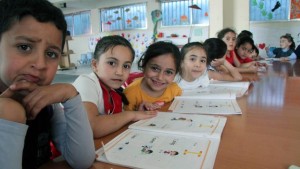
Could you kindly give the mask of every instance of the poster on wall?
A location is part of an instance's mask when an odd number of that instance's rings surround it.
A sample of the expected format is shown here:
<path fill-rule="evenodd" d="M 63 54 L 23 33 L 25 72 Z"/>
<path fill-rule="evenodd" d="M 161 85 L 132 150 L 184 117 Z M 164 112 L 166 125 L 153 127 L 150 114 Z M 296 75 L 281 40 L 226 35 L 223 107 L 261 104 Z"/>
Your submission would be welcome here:
<path fill-rule="evenodd" d="M 300 19 L 300 0 L 291 0 L 290 15 L 290 19 Z"/>
<path fill-rule="evenodd" d="M 284 20 L 288 20 L 289 11 L 290 7 L 290 0 L 249 0 L 250 10 L 250 21 L 273 21 Z M 300 0 L 296 0 L 297 2 Z"/>

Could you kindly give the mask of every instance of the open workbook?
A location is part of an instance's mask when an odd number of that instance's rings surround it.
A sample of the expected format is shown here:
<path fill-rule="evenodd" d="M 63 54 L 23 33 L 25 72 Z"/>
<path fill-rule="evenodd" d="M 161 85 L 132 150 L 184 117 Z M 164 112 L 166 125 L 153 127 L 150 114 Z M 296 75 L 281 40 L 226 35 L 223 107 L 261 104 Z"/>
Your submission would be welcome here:
<path fill-rule="evenodd" d="M 96 160 L 108 163 L 134 168 L 169 169 L 183 168 L 196 169 L 212 169 L 217 154 L 222 132 L 226 122 L 226 117 L 206 115 L 182 114 L 162 112 L 159 112 L 157 116 L 153 118 L 139 121 L 129 126 L 129 128 L 98 150 L 96 152 L 98 156 Z"/>
<path fill-rule="evenodd" d="M 219 94 L 230 93 L 228 94 L 235 95 L 236 97 L 240 97 L 242 96 L 247 92 L 250 85 L 250 82 L 246 81 L 244 82 L 235 82 L 221 81 L 211 80 L 209 85 L 207 87 L 194 89 L 192 90 L 184 90 L 182 96 L 194 96 L 196 97 L 200 95 Z"/>
<path fill-rule="evenodd" d="M 236 100 L 236 98 L 235 94 L 231 94 L 230 92 L 224 92 L 226 93 L 212 94 L 188 95 L 184 95 L 176 97 L 175 98 L 171 105 L 170 104 L 169 110 L 175 113 L 183 113 L 202 114 L 215 114 L 213 115 L 220 114 L 224 115 L 229 114 L 242 114 L 242 112 Z"/>

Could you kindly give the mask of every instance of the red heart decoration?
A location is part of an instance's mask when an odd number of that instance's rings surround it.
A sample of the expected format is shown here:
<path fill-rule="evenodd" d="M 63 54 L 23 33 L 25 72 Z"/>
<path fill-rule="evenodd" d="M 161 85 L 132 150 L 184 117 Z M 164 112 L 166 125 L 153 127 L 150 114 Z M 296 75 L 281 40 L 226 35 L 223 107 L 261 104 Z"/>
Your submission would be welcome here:
<path fill-rule="evenodd" d="M 262 49 L 264 49 L 266 45 L 264 44 L 266 43 L 261 43 L 260 45 L 259 43 L 259 48 Z"/>

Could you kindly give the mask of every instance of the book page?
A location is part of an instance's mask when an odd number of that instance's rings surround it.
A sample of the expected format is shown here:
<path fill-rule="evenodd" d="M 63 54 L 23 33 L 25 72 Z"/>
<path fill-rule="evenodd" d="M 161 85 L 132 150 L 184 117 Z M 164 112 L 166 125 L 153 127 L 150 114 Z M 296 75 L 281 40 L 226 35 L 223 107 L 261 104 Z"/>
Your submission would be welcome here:
<path fill-rule="evenodd" d="M 242 114 L 241 110 L 236 100 L 234 99 L 223 99 L 225 100 L 219 99 L 202 99 L 188 98 L 184 98 L 176 97 L 172 103 L 169 108 L 170 111 L 177 113 L 185 113 L 206 114 L 220 114 L 224 115 L 229 114 Z"/>
<path fill-rule="evenodd" d="M 159 132 L 182 135 L 200 137 L 220 138 L 222 132 L 226 122 L 226 117 L 220 116 L 205 115 L 191 114 L 184 114 L 165 112 L 158 112 L 157 116 L 149 119 L 141 120 L 130 125 L 129 128 L 143 130 Z"/>
<path fill-rule="evenodd" d="M 211 80 L 209 86 L 204 88 L 199 88 L 191 90 L 184 90 L 182 96 L 199 97 L 207 97 L 208 99 L 207 95 L 214 95 L 215 100 L 216 99 L 219 98 L 218 95 L 225 95 L 227 94 L 229 98 L 232 98 L 232 96 L 236 97 L 240 97 L 244 95 L 247 91 L 249 87 L 250 83 L 251 82 L 230 82 Z"/>
<path fill-rule="evenodd" d="M 195 137 L 188 137 L 184 136 L 142 131 L 140 130 L 129 129 L 105 145 L 105 149 L 99 150 L 97 152 L 97 160 L 110 163 L 134 168 L 165 169 L 182 168 L 197 169 L 201 168 L 204 169 L 213 168 L 220 140 L 218 139 L 211 139 Z"/>

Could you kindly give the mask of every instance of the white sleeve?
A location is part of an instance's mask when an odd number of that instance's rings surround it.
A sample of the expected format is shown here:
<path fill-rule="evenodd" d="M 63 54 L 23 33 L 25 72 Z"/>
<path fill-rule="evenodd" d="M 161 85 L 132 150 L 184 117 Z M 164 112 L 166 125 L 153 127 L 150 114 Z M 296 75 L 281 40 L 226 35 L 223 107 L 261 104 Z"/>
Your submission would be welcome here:
<path fill-rule="evenodd" d="M 22 169 L 22 158 L 24 145 L 25 137 L 27 132 L 28 126 L 24 124 L 14 122 L 2 119 L 0 119 L 0 152 L 0 166 L 1 168 L 14 169 Z"/>
<path fill-rule="evenodd" d="M 75 97 L 62 104 L 54 104 L 53 107 L 54 112 L 51 120 L 52 130 L 52 137 L 54 142 L 56 146 L 62 154 L 64 158 L 72 168 L 76 168 L 80 169 L 85 168 L 89 168 L 94 161 L 95 157 L 95 150 L 92 130 L 88 119 L 87 114 L 81 100 L 80 95 Z"/>
<path fill-rule="evenodd" d="M 290 60 L 294 60 L 298 58 L 297 57 L 295 53 L 294 52 L 288 57 Z"/>
<path fill-rule="evenodd" d="M 81 75 L 75 80 L 73 84 L 74 86 L 80 94 L 83 102 L 91 102 L 95 104 L 98 108 L 100 112 L 101 111 L 103 106 L 103 100 L 102 91 L 98 79 L 94 79 L 97 77 L 94 75 L 94 76 L 91 74 L 87 75 Z M 100 104 L 101 102 L 102 104 L 102 105 Z M 104 111 L 104 108 L 103 109 Z"/>

